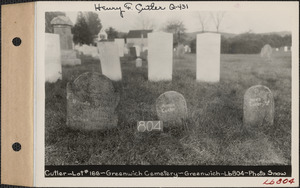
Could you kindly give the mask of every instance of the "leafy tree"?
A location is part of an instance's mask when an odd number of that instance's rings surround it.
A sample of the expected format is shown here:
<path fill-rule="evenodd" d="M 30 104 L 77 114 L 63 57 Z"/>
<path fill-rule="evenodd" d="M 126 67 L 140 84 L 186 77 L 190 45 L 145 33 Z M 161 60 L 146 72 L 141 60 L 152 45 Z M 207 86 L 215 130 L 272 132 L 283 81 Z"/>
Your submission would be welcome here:
<path fill-rule="evenodd" d="M 86 20 L 87 25 L 91 35 L 95 36 L 96 35 L 99 33 L 102 27 L 102 25 L 97 13 L 91 12 L 86 12 L 85 11 L 84 16 Z"/>
<path fill-rule="evenodd" d="M 67 15 L 63 12 L 46 12 L 45 15 L 45 32 L 48 33 L 53 33 L 53 28 L 51 24 L 52 19 L 58 16 L 65 16 Z"/>
<path fill-rule="evenodd" d="M 91 44 L 93 42 L 93 38 L 90 32 L 88 25 L 84 16 L 82 12 L 79 12 L 77 18 L 76 23 L 72 29 L 73 36 L 73 40 L 75 44 L 80 44 L 78 45 L 87 44 Z"/>
<path fill-rule="evenodd" d="M 165 29 L 164 27 L 164 31 L 171 33 L 173 33 L 173 41 L 175 46 L 176 46 L 180 43 L 184 42 L 185 37 L 185 33 L 186 29 L 182 21 L 180 20 L 172 20 L 167 22 Z"/>
<path fill-rule="evenodd" d="M 94 39 L 94 37 L 98 34 L 102 27 L 101 21 L 96 13 L 90 12 L 82 13 L 84 12 L 79 12 L 77 16 L 77 19 L 75 24 L 73 28 L 72 27 L 73 39 L 74 43 L 82 45 L 82 44 L 86 44 L 88 45 L 93 43 Z"/>
<path fill-rule="evenodd" d="M 112 27 L 110 27 L 104 31 L 107 33 L 107 39 L 110 40 L 117 38 L 118 38 L 118 31 Z"/>

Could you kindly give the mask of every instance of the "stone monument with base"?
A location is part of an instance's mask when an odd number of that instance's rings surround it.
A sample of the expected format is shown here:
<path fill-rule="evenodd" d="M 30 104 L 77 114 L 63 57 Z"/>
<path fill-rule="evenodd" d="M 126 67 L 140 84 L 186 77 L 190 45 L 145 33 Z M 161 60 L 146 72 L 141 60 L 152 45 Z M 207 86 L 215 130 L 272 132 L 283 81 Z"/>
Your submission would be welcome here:
<path fill-rule="evenodd" d="M 77 65 L 81 64 L 81 60 L 76 57 L 76 53 L 73 48 L 73 36 L 71 32 L 71 28 L 73 25 L 73 24 L 69 18 L 65 16 L 59 16 L 52 19 L 51 24 L 53 27 L 54 34 L 58 34 L 60 37 L 61 58 L 62 65 L 69 65 L 74 66 L 72 65 Z"/>

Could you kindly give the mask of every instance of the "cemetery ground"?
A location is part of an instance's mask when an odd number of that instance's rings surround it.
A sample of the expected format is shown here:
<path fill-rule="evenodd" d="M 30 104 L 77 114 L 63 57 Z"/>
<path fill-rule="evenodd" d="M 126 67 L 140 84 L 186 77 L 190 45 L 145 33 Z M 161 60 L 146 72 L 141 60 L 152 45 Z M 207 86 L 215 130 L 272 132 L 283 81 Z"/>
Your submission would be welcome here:
<path fill-rule="evenodd" d="M 69 129 L 66 125 L 66 84 L 85 72 L 101 72 L 99 61 L 87 56 L 81 56 L 82 64 L 72 67 L 63 67 L 63 79 L 53 83 L 46 83 L 45 120 L 45 150 L 46 154 L 45 161 L 46 165 L 105 165 L 238 165 L 282 165 L 291 163 L 291 53 L 273 52 L 272 62 L 264 61 L 259 54 L 246 55 L 242 54 L 237 55 L 221 54 L 221 78 L 219 83 L 196 82 L 196 54 L 186 54 L 181 59 L 174 57 L 173 68 L 173 81 L 150 82 L 147 78 L 147 68 L 144 61 L 142 68 L 135 68 L 135 62 L 121 57 L 122 81 L 113 82 L 115 88 L 120 94 L 120 101 L 116 111 L 118 115 L 118 127 L 105 131 L 87 132 Z M 267 86 L 273 92 L 275 103 L 275 117 L 273 126 L 260 125 L 250 130 L 244 130 L 243 125 L 243 100 L 246 90 L 250 87 L 258 84 Z M 137 121 L 158 121 L 155 108 L 155 102 L 159 95 L 170 90 L 177 91 L 186 98 L 188 110 L 188 119 L 181 124 L 172 124 L 164 123 L 164 132 L 137 132 Z"/>

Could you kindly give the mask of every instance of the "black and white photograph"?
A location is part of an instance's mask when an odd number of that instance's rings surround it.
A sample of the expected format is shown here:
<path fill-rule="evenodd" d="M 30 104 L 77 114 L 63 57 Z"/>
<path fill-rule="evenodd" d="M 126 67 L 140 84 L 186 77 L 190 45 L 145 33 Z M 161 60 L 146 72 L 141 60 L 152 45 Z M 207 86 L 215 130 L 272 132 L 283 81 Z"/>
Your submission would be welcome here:
<path fill-rule="evenodd" d="M 93 2 L 90 11 L 80 10 L 78 3 L 75 10 L 44 11 L 44 90 L 45 94 L 44 117 L 44 158 L 45 170 L 44 177 L 71 177 L 50 169 L 67 167 L 76 174 L 76 169 L 81 169 L 75 177 L 193 177 L 221 177 L 230 176 L 249 177 L 254 176 L 291 177 L 292 153 L 292 62 L 294 30 L 293 12 L 273 8 L 242 11 L 242 4 L 232 2 L 232 9 L 199 9 L 191 8 L 198 2 L 149 2 L 119 2 L 107 4 L 103 2 Z M 97 168 L 118 168 L 119 165 L 133 167 L 113 175 L 112 171 L 97 172 Z M 193 172 L 184 169 L 199 169 L 199 173 Z M 254 166 L 262 167 L 265 171 L 258 168 L 250 169 Z M 156 169 L 170 169 L 166 171 Z"/>

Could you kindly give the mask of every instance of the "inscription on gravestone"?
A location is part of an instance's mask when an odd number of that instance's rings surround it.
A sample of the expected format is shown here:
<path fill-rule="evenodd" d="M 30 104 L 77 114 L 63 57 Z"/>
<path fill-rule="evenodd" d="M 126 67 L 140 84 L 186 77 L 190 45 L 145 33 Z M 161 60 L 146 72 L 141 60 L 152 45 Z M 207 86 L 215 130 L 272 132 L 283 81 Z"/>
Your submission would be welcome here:
<path fill-rule="evenodd" d="M 119 94 L 115 92 L 113 85 L 110 79 L 103 75 L 99 73 L 94 73 L 88 72 L 81 75 L 71 83 L 67 83 L 67 126 L 68 126 L 74 129 L 85 130 L 102 130 L 112 128 L 117 126 L 118 118 L 115 112 L 115 110 L 119 102 Z"/>
<path fill-rule="evenodd" d="M 181 120 L 186 118 L 187 116 L 187 105 L 185 99 L 183 95 L 175 91 L 169 91 L 160 95 L 156 101 L 156 109 L 159 120 L 164 121 L 174 121 L 181 122 Z"/>
<path fill-rule="evenodd" d="M 256 85 L 249 88 L 246 92 L 244 96 L 244 124 L 245 128 L 249 129 L 256 128 L 261 127 L 259 126 L 273 125 L 274 119 L 274 102 L 273 95 L 269 88 L 265 86 L 260 85 Z"/>

